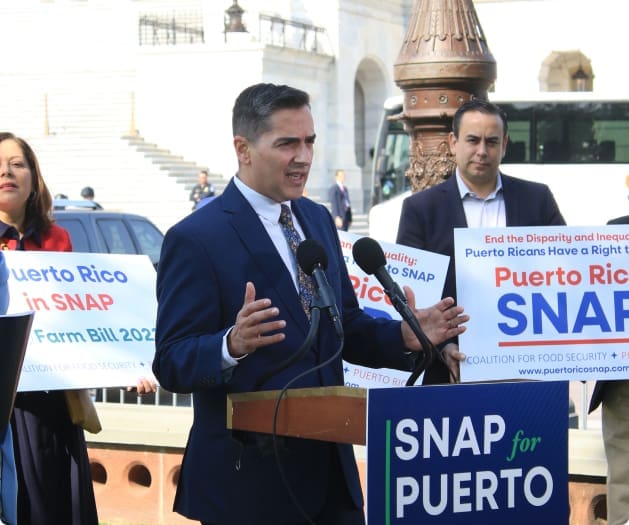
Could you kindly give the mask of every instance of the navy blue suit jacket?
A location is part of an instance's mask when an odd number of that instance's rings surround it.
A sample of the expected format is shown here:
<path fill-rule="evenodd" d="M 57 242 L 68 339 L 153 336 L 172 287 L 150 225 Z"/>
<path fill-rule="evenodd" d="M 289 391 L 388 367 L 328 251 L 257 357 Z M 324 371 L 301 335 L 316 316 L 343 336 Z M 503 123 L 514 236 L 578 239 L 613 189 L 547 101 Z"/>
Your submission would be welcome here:
<path fill-rule="evenodd" d="M 412 195 L 404 200 L 397 236 L 397 243 L 449 256 L 450 260 L 442 297 L 456 297 L 455 265 L 454 256 L 454 228 L 468 227 L 455 176 L 453 175 L 442 183 Z M 527 226 L 566 225 L 551 191 L 546 185 L 515 178 L 501 174 L 507 226 Z M 447 368 L 438 360 L 425 371 L 423 384 L 448 383 L 449 379 Z"/>
<path fill-rule="evenodd" d="M 346 197 L 345 195 L 339 186 L 338 183 L 334 183 L 329 189 L 329 198 L 331 206 L 331 212 L 333 217 L 340 216 L 338 217 L 344 218 L 346 212 L 345 208 L 345 204 Z M 345 186 L 345 192 L 349 191 Z"/>
<path fill-rule="evenodd" d="M 236 440 L 226 428 L 226 393 L 252 391 L 260 377 L 297 350 L 308 333 L 309 324 L 289 273 L 258 217 L 232 181 L 220 196 L 170 229 L 165 237 L 157 275 L 158 307 L 154 372 L 163 387 L 174 392 L 193 392 L 194 418 L 185 453 L 175 503 L 175 510 L 193 519 L 220 524 L 293 523 L 301 521 L 278 474 L 273 455 L 258 436 L 245 435 Z M 326 272 L 342 316 L 345 334 L 344 359 L 368 366 L 408 369 L 413 365 L 404 351 L 399 322 L 372 319 L 360 310 L 346 269 L 334 223 L 326 208 L 303 197 L 291 204 L 307 238 L 318 240 L 328 254 L 329 263 Z M 294 493 L 308 514 L 314 516 L 324 503 L 331 452 L 338 454 L 349 492 L 358 508 L 363 505 L 362 494 L 352 446 L 288 438 L 282 439 L 281 460 Z M 221 348 L 224 334 L 235 324 L 237 314 L 243 304 L 246 281 L 254 282 L 257 298 L 269 298 L 287 322 L 284 341 L 258 350 L 239 362 L 230 375 L 221 372 Z M 271 378 L 262 388 L 280 389 L 297 375 L 331 357 L 338 348 L 339 341 L 327 316 L 322 315 L 316 346 L 299 361 Z M 293 383 L 292 388 L 345 384 L 340 356 L 334 363 Z"/>

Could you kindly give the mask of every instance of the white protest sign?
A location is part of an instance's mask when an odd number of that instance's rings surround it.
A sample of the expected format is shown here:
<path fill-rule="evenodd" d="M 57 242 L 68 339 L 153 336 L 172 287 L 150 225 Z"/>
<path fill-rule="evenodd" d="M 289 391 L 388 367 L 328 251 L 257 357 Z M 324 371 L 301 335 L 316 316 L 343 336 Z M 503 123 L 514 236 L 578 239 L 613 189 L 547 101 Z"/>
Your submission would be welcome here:
<path fill-rule="evenodd" d="M 544 380 L 629 379 L 629 226 L 610 226 L 596 227 L 529 227 L 455 230 L 455 253 L 458 303 L 463 306 L 471 318 L 465 333 L 460 336 L 460 350 L 468 356 L 461 368 L 462 380 L 469 381 L 522 378 Z"/>
<path fill-rule="evenodd" d="M 4 251 L 9 270 L 10 312 L 34 311 L 35 315 L 18 388 L 19 391 L 46 390 L 135 385 L 139 377 L 152 377 L 151 365 L 155 349 L 155 320 L 156 316 L 155 271 L 147 256 L 76 253 L 66 252 Z"/>
<path fill-rule="evenodd" d="M 450 257 L 392 243 L 380 242 L 387 262 L 387 270 L 400 287 L 407 285 L 414 290 L 417 308 L 431 306 L 440 300 Z M 401 319 L 399 315 L 391 303 L 375 276 L 365 274 L 355 262 L 352 253 L 353 245 L 360 237 L 352 233 L 338 231 L 348 272 L 360 306 L 366 312 L 374 317 L 381 317 L 389 319 Z M 344 362 L 345 384 L 352 387 L 368 388 L 404 386 L 411 373 L 388 369 L 372 369 Z"/>

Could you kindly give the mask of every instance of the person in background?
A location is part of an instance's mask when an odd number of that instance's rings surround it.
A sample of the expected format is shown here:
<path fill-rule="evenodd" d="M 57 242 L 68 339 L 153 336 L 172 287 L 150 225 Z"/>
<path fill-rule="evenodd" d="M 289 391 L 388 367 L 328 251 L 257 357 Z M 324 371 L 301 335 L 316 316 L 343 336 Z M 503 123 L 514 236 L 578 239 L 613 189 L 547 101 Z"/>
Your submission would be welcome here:
<path fill-rule="evenodd" d="M 4 431 L 4 435 L 0 436 L 0 523 L 11 525 L 17 525 L 17 476 L 13 448 L 12 433 L 9 425 Z M 8 271 L 3 253 L 0 250 L 0 315 L 4 315 L 7 310 L 9 302 L 8 277 Z"/>
<path fill-rule="evenodd" d="M 191 191 L 189 200 L 193 202 L 193 210 L 197 208 L 199 203 L 206 198 L 215 196 L 215 192 L 214 188 L 208 181 L 209 174 L 207 170 L 201 170 L 198 175 L 198 183 L 193 187 Z"/>
<path fill-rule="evenodd" d="M 73 424 L 69 416 L 63 391 L 35 391 L 31 392 L 19 392 L 16 396 L 11 422 L 18 483 L 18 502 L 17 513 L 18 525 L 98 525 L 98 521 L 86 444 L 83 429 Z M 0 132 L 0 249 L 13 250 L 72 251 L 72 245 L 68 232 L 54 223 L 51 216 L 52 198 L 42 176 L 36 155 L 27 142 L 11 133 Z M 141 379 L 137 386 L 139 395 L 153 388 L 150 381 Z"/>
<path fill-rule="evenodd" d="M 624 525 L 629 523 L 629 380 L 618 381 L 597 381 L 590 401 L 589 412 L 594 411 L 602 402 L 602 429 L 607 465 L 607 525 Z M 629 224 L 629 215 L 610 220 L 607 224 Z"/>
<path fill-rule="evenodd" d="M 279 460 L 295 498 L 290 499 L 267 436 L 251 433 L 233 434 L 226 426 L 226 394 L 260 389 L 281 389 L 297 376 L 292 388 L 344 385 L 342 358 L 367 366 L 412 369 L 414 353 L 422 349 L 407 323 L 370 317 L 360 309 L 346 267 L 335 225 L 327 208 L 302 196 L 312 163 L 315 133 L 308 94 L 293 87 L 259 83 L 244 90 L 236 99 L 232 114 L 233 145 L 240 169 L 221 195 L 171 228 L 165 236 L 157 277 L 156 352 L 152 368 L 161 385 L 172 392 L 193 393 L 194 419 L 184 457 L 174 505 L 175 511 L 208 525 L 299 525 L 310 520 L 323 525 L 360 525 L 364 524 L 362 492 L 352 446 L 306 439 L 281 438 Z M 341 356 L 338 336 L 330 320 L 323 314 L 315 342 L 302 357 L 286 364 L 286 357 L 295 354 L 309 331 L 309 301 L 301 300 L 314 292 L 312 278 L 299 270 L 293 249 L 304 238 L 316 240 L 328 255 L 327 278 L 340 313 L 344 336 Z M 463 332 L 467 316 L 447 298 L 429 309 L 415 310 L 414 292 L 405 286 L 409 302 L 429 338 L 436 343 Z"/>
<path fill-rule="evenodd" d="M 337 229 L 347 231 L 351 225 L 352 219 L 352 213 L 348 188 L 344 185 L 345 179 L 345 172 L 342 170 L 337 170 L 335 176 L 335 183 L 329 189 L 329 200 L 331 204 L 331 212 Z"/>
<path fill-rule="evenodd" d="M 103 209 L 101 205 L 94 201 L 95 195 L 93 188 L 89 186 L 87 186 L 82 189 L 80 194 L 83 199 L 86 200 L 90 201 L 94 203 L 96 209 Z"/>
<path fill-rule="evenodd" d="M 444 297 L 456 297 L 454 249 L 454 227 L 484 227 L 565 225 L 564 219 L 550 190 L 546 185 L 515 178 L 501 173 L 500 164 L 506 152 L 508 137 L 507 117 L 500 108 L 487 101 L 475 99 L 461 105 L 454 115 L 451 133 L 448 138 L 450 149 L 455 158 L 456 171 L 442 183 L 411 195 L 403 203 L 397 236 L 397 243 L 449 256 L 450 260 L 443 293 Z M 459 363 L 466 358 L 459 350 L 458 341 L 454 339 L 443 344 L 442 353 L 445 362 L 436 359 L 425 371 L 423 384 L 447 383 L 460 380 Z"/>
<path fill-rule="evenodd" d="M 68 200 L 68 196 L 62 193 L 59 193 L 54 196 L 54 201 Z M 54 209 L 56 210 L 60 210 L 65 209 L 65 202 L 64 204 L 55 202 L 54 205 Z"/>

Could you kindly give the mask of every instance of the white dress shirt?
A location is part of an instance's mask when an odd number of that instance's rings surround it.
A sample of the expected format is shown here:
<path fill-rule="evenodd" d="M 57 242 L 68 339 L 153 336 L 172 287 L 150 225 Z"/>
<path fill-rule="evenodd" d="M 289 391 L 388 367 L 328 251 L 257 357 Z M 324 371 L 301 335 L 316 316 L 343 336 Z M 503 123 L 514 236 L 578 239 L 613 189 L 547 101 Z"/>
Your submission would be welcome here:
<path fill-rule="evenodd" d="M 500 172 L 498 176 L 495 190 L 485 198 L 480 197 L 470 190 L 456 169 L 456 180 L 459 192 L 461 198 L 468 227 L 472 228 L 487 227 L 506 227 L 506 217 L 504 199 Z"/>
<path fill-rule="evenodd" d="M 297 272 L 297 261 L 289 246 L 281 228 L 279 221 L 282 203 L 288 205 L 292 209 L 290 201 L 279 203 L 257 192 L 248 186 L 234 175 L 234 183 L 243 196 L 255 211 L 291 275 L 295 288 L 299 293 L 299 288 Z M 236 359 L 229 355 L 227 344 L 227 337 L 231 331 L 231 327 L 226 333 L 223 339 L 222 352 L 222 367 L 224 371 L 238 364 L 238 361 L 246 356 Z M 292 218 L 295 228 L 304 240 L 304 232 L 298 221 L 297 217 L 293 214 Z"/>

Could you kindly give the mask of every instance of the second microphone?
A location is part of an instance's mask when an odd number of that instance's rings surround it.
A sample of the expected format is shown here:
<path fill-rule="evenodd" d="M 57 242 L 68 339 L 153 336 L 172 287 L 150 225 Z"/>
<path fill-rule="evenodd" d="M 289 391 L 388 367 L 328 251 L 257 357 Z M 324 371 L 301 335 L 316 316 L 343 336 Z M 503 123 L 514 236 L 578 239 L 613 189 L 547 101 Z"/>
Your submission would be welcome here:
<path fill-rule="evenodd" d="M 337 335 L 341 340 L 344 336 L 342 321 L 335 299 L 333 290 L 329 284 L 325 273 L 328 263 L 327 255 L 324 249 L 317 241 L 311 239 L 307 239 L 298 244 L 296 255 L 297 261 L 302 270 L 308 275 L 313 277 L 316 287 L 317 295 L 314 299 L 312 307 L 325 309 L 334 326 Z"/>

